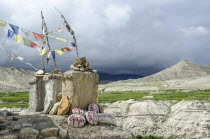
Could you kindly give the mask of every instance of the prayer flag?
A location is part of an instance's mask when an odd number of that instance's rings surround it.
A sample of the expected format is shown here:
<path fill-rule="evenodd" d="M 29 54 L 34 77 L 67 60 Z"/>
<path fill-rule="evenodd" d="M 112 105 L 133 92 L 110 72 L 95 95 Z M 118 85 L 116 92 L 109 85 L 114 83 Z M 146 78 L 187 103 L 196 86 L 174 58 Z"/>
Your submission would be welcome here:
<path fill-rule="evenodd" d="M 21 29 L 23 33 L 24 33 L 26 37 L 29 37 L 30 33 L 30 31 L 23 29 Z"/>
<path fill-rule="evenodd" d="M 41 56 L 45 55 L 47 53 L 47 49 L 45 48 L 41 50 L 40 53 Z"/>
<path fill-rule="evenodd" d="M 14 36 L 14 32 L 9 29 L 8 28 L 8 33 L 7 37 L 12 38 Z"/>
<path fill-rule="evenodd" d="M 33 34 L 36 39 L 40 39 L 44 40 L 44 39 L 43 35 L 36 33 L 33 32 Z"/>
<path fill-rule="evenodd" d="M 0 25 L 1 27 L 5 27 L 7 24 L 5 21 L 1 20 L 0 21 Z"/>
<path fill-rule="evenodd" d="M 30 47 L 33 48 L 40 47 L 40 46 L 32 42 L 30 42 Z"/>
<path fill-rule="evenodd" d="M 19 35 L 16 35 L 16 41 L 19 43 L 22 41 L 23 37 Z"/>
<path fill-rule="evenodd" d="M 29 46 L 30 46 L 30 41 L 27 39 L 23 37 L 23 39 L 24 45 Z"/>
<path fill-rule="evenodd" d="M 55 51 L 51 51 L 51 53 L 53 57 L 53 59 L 57 58 L 55 56 Z"/>
<path fill-rule="evenodd" d="M 54 50 L 60 55 L 62 55 L 64 52 L 61 50 Z"/>
<path fill-rule="evenodd" d="M 9 24 L 12 29 L 17 36 L 19 28 L 20 27 L 10 24 Z"/>
<path fill-rule="evenodd" d="M 71 51 L 71 49 L 67 47 L 64 47 L 66 48 L 62 48 L 65 49 L 67 51 Z"/>
<path fill-rule="evenodd" d="M 60 38 L 54 38 L 57 40 L 65 43 L 67 40 Z"/>
<path fill-rule="evenodd" d="M 50 58 L 52 54 L 51 50 L 50 52 L 49 50 L 48 53 L 47 58 Z"/>

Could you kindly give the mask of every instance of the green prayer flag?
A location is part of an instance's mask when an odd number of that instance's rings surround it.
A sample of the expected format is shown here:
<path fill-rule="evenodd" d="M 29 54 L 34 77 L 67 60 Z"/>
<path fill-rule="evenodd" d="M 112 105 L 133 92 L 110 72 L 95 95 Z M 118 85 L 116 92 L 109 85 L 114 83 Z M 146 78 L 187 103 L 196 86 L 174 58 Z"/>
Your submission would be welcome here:
<path fill-rule="evenodd" d="M 24 38 L 23 37 L 24 45 L 29 46 L 30 46 L 30 41 L 28 39 Z"/>
<path fill-rule="evenodd" d="M 1 27 L 5 27 L 7 24 L 5 21 L 1 20 L 0 21 L 0 25 Z"/>

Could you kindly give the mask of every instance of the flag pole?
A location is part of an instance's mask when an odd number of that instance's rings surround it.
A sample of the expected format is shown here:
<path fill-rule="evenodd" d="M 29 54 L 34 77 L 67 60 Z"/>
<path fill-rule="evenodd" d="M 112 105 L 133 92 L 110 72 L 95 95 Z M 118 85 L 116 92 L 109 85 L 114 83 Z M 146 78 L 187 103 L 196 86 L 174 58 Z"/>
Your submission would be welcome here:
<path fill-rule="evenodd" d="M 47 26 L 44 20 L 43 12 L 41 11 L 42 22 L 42 26 L 43 36 L 45 37 L 46 41 L 48 47 L 50 52 L 51 52 L 51 49 L 48 38 L 47 34 L 48 36 Z M 53 57 L 54 65 L 56 68 L 57 70 L 57 66 L 56 61 Z M 48 69 L 49 58 L 47 58 L 47 67 Z"/>
<path fill-rule="evenodd" d="M 61 16 L 64 20 L 65 25 L 66 23 L 66 27 L 69 32 L 73 37 L 74 42 L 72 42 L 72 46 L 75 47 L 76 47 L 76 49 L 77 59 L 79 56 L 78 51 L 78 47 L 77 42 L 74 31 L 72 29 L 65 18 L 63 14 L 55 7 L 54 7 L 61 15 Z"/>

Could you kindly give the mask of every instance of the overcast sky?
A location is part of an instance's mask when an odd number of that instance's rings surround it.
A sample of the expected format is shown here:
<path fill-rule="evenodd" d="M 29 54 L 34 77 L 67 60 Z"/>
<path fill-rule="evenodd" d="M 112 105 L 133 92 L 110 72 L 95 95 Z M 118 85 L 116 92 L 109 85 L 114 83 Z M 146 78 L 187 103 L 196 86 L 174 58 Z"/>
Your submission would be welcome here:
<path fill-rule="evenodd" d="M 40 10 L 44 12 L 49 32 L 62 25 L 63 21 L 58 12 L 54 10 L 54 6 L 61 10 L 75 32 L 78 42 L 80 57 L 86 56 L 92 67 L 100 72 L 113 73 L 131 73 L 147 75 L 156 72 L 173 65 L 182 60 L 187 59 L 197 64 L 204 65 L 210 65 L 210 4 L 209 0 L 120 0 L 0 0 L 0 19 L 29 30 L 33 32 L 41 33 L 41 21 Z M 28 48 L 21 43 L 19 44 L 13 39 L 7 38 L 7 32 L 3 33 L 0 29 L 0 44 L 14 55 L 23 57 L 27 63 L 28 61 L 41 70 L 41 62 L 40 57 L 36 49 L 32 48 Z M 72 52 L 66 52 L 63 56 L 56 55 L 57 64 L 63 71 L 68 69 L 75 59 L 76 55 L 74 48 Z M 50 39 L 52 49 L 57 49 L 71 45 L 72 38 L 66 30 L 52 35 L 67 39 L 67 44 Z M 18 62 L 10 62 L 10 58 L 6 56 L 4 52 L 0 49 L 0 66 L 17 66 L 27 68 L 29 67 Z M 30 39 L 36 43 L 41 45 L 41 41 L 34 39 L 31 34 Z M 52 61 L 49 68 L 54 69 Z M 18 30 L 22 36 L 22 31 Z"/>

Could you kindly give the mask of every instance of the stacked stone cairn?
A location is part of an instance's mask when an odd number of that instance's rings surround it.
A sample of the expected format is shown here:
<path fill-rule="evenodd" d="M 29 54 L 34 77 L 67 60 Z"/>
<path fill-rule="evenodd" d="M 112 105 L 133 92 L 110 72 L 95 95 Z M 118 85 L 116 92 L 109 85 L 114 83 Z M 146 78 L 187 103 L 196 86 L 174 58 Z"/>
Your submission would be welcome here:
<path fill-rule="evenodd" d="M 70 66 L 70 70 L 71 69 L 75 71 L 79 71 L 83 72 L 88 71 L 96 73 L 97 71 L 90 68 L 90 66 L 89 62 L 86 61 L 86 57 L 81 57 L 83 58 L 77 58 L 73 65 Z"/>

